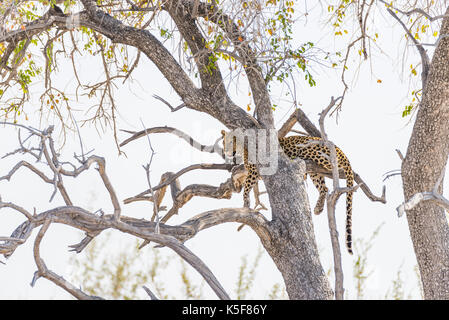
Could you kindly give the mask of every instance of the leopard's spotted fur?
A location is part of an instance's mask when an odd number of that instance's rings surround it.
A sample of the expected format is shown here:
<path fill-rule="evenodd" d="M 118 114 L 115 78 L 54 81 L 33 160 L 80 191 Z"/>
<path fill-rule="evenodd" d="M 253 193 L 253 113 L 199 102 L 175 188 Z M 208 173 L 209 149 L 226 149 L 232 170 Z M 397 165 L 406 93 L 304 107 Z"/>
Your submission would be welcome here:
<path fill-rule="evenodd" d="M 306 160 L 311 160 L 328 170 L 332 170 L 329 157 L 330 157 L 330 152 L 328 148 L 318 143 L 322 138 L 307 136 L 291 136 L 278 139 L 279 143 L 285 154 L 291 159 L 300 158 Z M 248 172 L 248 175 L 245 181 L 244 188 L 244 206 L 249 208 L 249 194 L 251 190 L 260 178 L 256 165 L 249 162 L 246 148 L 244 148 L 244 165 Z M 319 193 L 319 197 L 314 210 L 314 214 L 320 214 L 323 210 L 326 197 L 328 190 L 325 183 L 324 176 L 320 174 L 308 173 Z M 346 244 L 348 252 L 352 255 L 352 202 L 353 192 L 348 192 L 346 196 Z M 336 146 L 337 161 L 339 169 L 343 169 L 346 177 L 346 183 L 347 187 L 352 187 L 354 180 L 353 172 L 349 161 L 344 153 Z M 235 138 L 233 141 L 227 141 L 226 132 L 222 131 L 224 151 L 229 156 L 235 156 L 238 149 Z M 232 151 L 227 147 L 232 143 L 233 147 Z"/>

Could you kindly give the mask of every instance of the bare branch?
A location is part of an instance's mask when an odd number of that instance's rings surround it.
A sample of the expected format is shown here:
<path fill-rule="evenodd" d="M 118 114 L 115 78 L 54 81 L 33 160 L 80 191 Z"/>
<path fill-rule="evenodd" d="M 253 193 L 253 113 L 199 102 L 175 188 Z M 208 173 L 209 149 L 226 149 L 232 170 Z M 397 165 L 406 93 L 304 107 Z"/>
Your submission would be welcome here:
<path fill-rule="evenodd" d="M 83 300 L 98 300 L 103 298 L 88 295 L 83 292 L 71 284 L 66 280 L 52 271 L 47 268 L 44 262 L 40 256 L 40 245 L 41 241 L 52 221 L 51 219 L 45 221 L 38 234 L 35 240 L 34 247 L 34 256 L 35 260 L 38 270 L 34 275 L 31 286 L 33 286 L 38 278 L 43 277 L 51 281 L 78 299 Z"/>
<path fill-rule="evenodd" d="M 385 4 L 387 8 L 392 8 L 396 11 L 409 17 L 410 16 L 413 14 L 419 14 L 426 17 L 426 18 L 432 22 L 449 16 L 445 15 L 432 16 L 429 14 L 424 10 L 420 8 L 413 8 L 412 10 L 406 11 L 401 10 L 391 5 L 391 3 L 387 3 L 387 2 L 383 0 L 378 0 L 381 2 Z"/>
<path fill-rule="evenodd" d="M 122 147 L 130 142 L 145 136 L 146 135 L 154 133 L 170 133 L 175 135 L 179 137 L 187 142 L 194 148 L 202 152 L 215 153 L 219 154 L 224 159 L 224 154 L 222 148 L 217 145 L 217 143 L 211 146 L 203 145 L 195 140 L 190 136 L 178 129 L 171 127 L 154 127 L 152 128 L 147 128 L 141 131 L 137 132 L 122 130 L 133 135 L 127 139 L 121 143 L 120 142 L 120 147 Z"/>
<path fill-rule="evenodd" d="M 194 164 L 182 169 L 175 174 L 171 174 L 170 177 L 158 185 L 152 188 L 153 191 L 156 191 L 171 184 L 171 183 L 177 179 L 182 175 L 193 170 L 201 169 L 204 170 L 226 170 L 230 171 L 233 166 L 230 164 Z M 141 197 L 152 192 L 148 189 L 133 197 L 125 199 L 124 202 L 125 204 L 135 201 L 132 199 Z"/>
<path fill-rule="evenodd" d="M 150 169 L 152 162 L 155 153 L 151 143 L 150 137 L 146 131 L 146 135 L 148 140 L 149 147 L 151 152 L 150 155 L 149 163 L 148 164 L 143 166 L 145 170 L 150 192 L 153 200 L 154 215 L 152 216 L 156 216 L 156 224 L 155 233 L 159 234 L 160 233 L 159 226 L 160 222 L 159 211 L 159 203 L 155 201 L 156 197 L 153 189 L 151 185 Z M 145 126 L 142 120 L 141 121 L 142 125 L 145 129 Z"/>
<path fill-rule="evenodd" d="M 442 170 L 440 176 L 436 182 L 434 187 L 431 192 L 421 192 L 414 195 L 406 202 L 397 207 L 398 217 L 401 217 L 405 211 L 412 209 L 420 203 L 424 201 L 431 201 L 448 211 L 449 211 L 449 200 L 442 196 L 438 191 L 440 187 L 445 174 L 445 170 Z"/>
<path fill-rule="evenodd" d="M 61 175 L 76 177 L 94 163 L 98 163 L 98 171 L 106 188 L 109 193 L 114 209 L 113 215 L 97 215 L 70 204 L 52 209 L 33 216 L 26 210 L 14 204 L 2 202 L 0 198 L 0 208 L 11 208 L 25 215 L 29 219 L 17 227 L 10 237 L 1 237 L 0 253 L 7 257 L 13 254 L 16 248 L 25 242 L 35 227 L 43 225 L 35 241 L 34 252 L 35 259 L 38 269 L 33 279 L 32 284 L 40 277 L 46 278 L 59 286 L 79 299 L 98 299 L 87 295 L 47 268 L 40 255 L 39 249 L 40 243 L 46 231 L 51 223 L 62 223 L 84 231 L 88 234 L 85 239 L 78 244 L 71 246 L 72 251 L 81 252 L 93 238 L 105 229 L 112 228 L 138 237 L 148 242 L 151 241 L 171 248 L 196 269 L 221 299 L 229 299 L 228 295 L 207 266 L 187 248 L 182 243 L 201 230 L 225 222 L 238 222 L 247 223 L 257 228 L 262 234 L 266 223 L 263 218 L 252 212 L 225 209 L 214 214 L 209 212 L 199 215 L 197 219 L 191 219 L 181 226 L 175 227 L 164 225 L 159 226 L 159 222 L 154 223 L 120 216 L 121 211 L 117 196 L 106 174 L 105 159 L 94 155 L 89 157 L 80 167 L 70 171 L 62 169 L 51 136 L 54 128 L 50 127 L 42 132 L 40 145 L 48 165 L 58 178 L 58 189 L 62 194 L 65 190 L 62 186 Z M 163 230 L 159 234 L 159 227 Z M 45 145 L 48 139 L 49 146 Z"/>
<path fill-rule="evenodd" d="M 113 221 L 113 226 L 122 231 L 137 236 L 141 237 L 148 241 L 153 241 L 168 247 L 175 251 L 179 255 L 187 262 L 198 271 L 205 280 L 220 299 L 229 300 L 231 299 L 216 278 L 207 266 L 195 255 L 186 247 L 174 237 L 161 234 L 143 232 L 139 229 L 120 221 Z"/>
<path fill-rule="evenodd" d="M 24 241 L 25 240 L 16 238 L 10 237 L 0 237 L 0 241 L 10 241 L 15 242 L 24 243 Z"/>
<path fill-rule="evenodd" d="M 335 215 L 335 208 L 339 195 L 342 193 L 339 186 L 339 181 L 338 166 L 335 145 L 328 140 L 324 125 L 324 119 L 330 110 L 342 97 L 335 99 L 331 96 L 331 101 L 328 107 L 321 112 L 319 121 L 321 136 L 324 142 L 324 145 L 330 150 L 330 162 L 332 167 L 333 189 L 330 195 L 328 194 L 326 199 L 327 203 L 328 220 L 334 260 L 335 284 L 335 298 L 338 300 L 343 300 L 344 295 L 343 278 L 343 272 L 341 258 L 341 252 L 338 237 Z"/>
<path fill-rule="evenodd" d="M 0 198 L 0 209 L 3 208 L 10 208 L 21 213 L 29 220 L 33 220 L 33 218 L 32 214 L 25 209 L 13 203 L 8 203 L 2 202 L 1 196 Z"/>
<path fill-rule="evenodd" d="M 161 97 L 157 95 L 153 95 L 153 97 L 159 100 L 169 107 L 171 111 L 171 112 L 175 112 L 181 109 L 186 106 L 185 103 L 183 103 L 176 107 L 173 107 L 171 104 Z"/>
<path fill-rule="evenodd" d="M 320 132 L 313 124 L 308 118 L 302 110 L 298 108 L 292 114 L 279 130 L 278 133 L 278 137 L 280 138 L 284 137 L 291 131 L 293 127 L 296 123 L 297 122 L 312 136 L 317 137 L 321 137 L 321 133 Z"/>
<path fill-rule="evenodd" d="M 144 286 L 143 287 L 143 288 L 148 295 L 150 296 L 151 300 L 159 300 L 148 287 Z"/>
<path fill-rule="evenodd" d="M 248 173 L 242 164 L 233 168 L 231 177 L 217 187 L 203 184 L 194 184 L 186 187 L 173 196 L 173 205 L 167 214 L 160 220 L 165 223 L 169 218 L 178 213 L 178 210 L 194 197 L 205 197 L 217 199 L 230 199 L 233 192 L 234 193 L 239 193 L 243 186 L 244 180 Z"/>
<path fill-rule="evenodd" d="M 125 233 L 130 234 L 148 241 L 152 241 L 171 248 L 196 269 L 203 276 L 220 298 L 227 298 L 226 294 L 205 264 L 181 243 L 194 236 L 197 232 L 216 225 L 227 222 L 236 222 L 245 223 L 256 229 L 260 234 L 266 234 L 266 220 L 255 212 L 242 209 L 222 209 L 201 214 L 191 219 L 179 226 L 173 226 L 161 225 L 161 234 L 155 234 L 156 223 L 122 216 L 120 221 L 114 219 L 113 215 L 98 216 L 78 207 L 65 206 L 43 212 L 34 217 L 33 221 L 25 222 L 14 231 L 11 237 L 18 246 L 22 243 L 31 235 L 34 228 L 47 223 L 62 223 L 90 233 L 87 240 L 82 242 L 90 242 L 92 235 L 96 235 L 102 230 L 113 228 Z M 69 285 L 65 283 L 54 274 L 47 270 L 43 264 L 38 260 L 39 276 L 45 277 L 54 282 L 58 281 L 60 286 L 66 286 L 71 290 Z"/>
<path fill-rule="evenodd" d="M 44 182 L 48 183 L 53 184 L 53 180 L 49 178 L 43 173 L 29 163 L 25 161 L 21 161 L 15 165 L 6 176 L 0 177 L 0 181 L 5 180 L 10 181 L 10 180 L 13 175 L 19 168 L 24 167 L 28 168 L 29 169 L 40 177 Z"/>

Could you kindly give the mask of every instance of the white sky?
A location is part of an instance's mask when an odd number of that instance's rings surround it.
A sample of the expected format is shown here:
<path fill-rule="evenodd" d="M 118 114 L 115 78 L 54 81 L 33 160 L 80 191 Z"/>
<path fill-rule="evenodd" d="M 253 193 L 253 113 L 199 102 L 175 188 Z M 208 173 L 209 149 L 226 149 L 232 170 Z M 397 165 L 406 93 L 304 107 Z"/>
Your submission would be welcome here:
<path fill-rule="evenodd" d="M 375 63 L 364 62 L 347 96 L 337 124 L 334 117 L 326 122 L 327 135 L 348 155 L 352 165 L 377 196 L 381 194 L 383 174 L 391 170 L 400 168 L 400 161 L 395 149 L 399 149 L 405 154 L 412 127 L 408 119 L 401 118 L 402 110 L 408 102 L 409 85 L 407 68 L 404 79 L 399 76 L 402 71 L 401 58 L 403 47 L 403 32 L 386 15 L 376 27 L 380 36 L 379 43 L 386 55 L 375 52 Z M 414 269 L 416 262 L 405 217 L 398 218 L 395 209 L 403 200 L 400 176 L 387 179 L 387 204 L 372 202 L 360 190 L 355 194 L 353 204 L 353 237 L 368 240 L 379 225 L 383 226 L 368 255 L 369 268 L 372 272 L 367 281 L 367 298 L 383 298 L 401 269 L 406 297 L 420 298 Z M 173 114 L 160 102 L 151 97 L 155 93 L 176 105 L 179 99 L 149 60 L 143 56 L 133 77 L 139 82 L 119 86 L 115 93 L 120 115 L 118 122 L 120 129 L 141 130 L 140 117 L 147 127 L 168 125 L 179 128 L 204 144 L 212 144 L 220 135 L 222 124 L 206 115 L 185 108 Z M 185 244 L 208 265 L 229 293 L 233 293 L 242 256 L 246 254 L 253 258 L 261 242 L 248 227 L 237 233 L 238 224 L 227 224 L 203 231 Z M 96 148 L 94 153 L 107 159 L 107 171 L 120 200 L 134 195 L 148 187 L 142 165 L 148 162 L 148 148 L 146 138 L 133 142 L 123 148 L 127 156 L 118 156 L 110 130 L 99 136 L 92 126 L 84 126 L 81 131 L 86 149 Z M 70 298 L 63 290 L 41 278 L 32 289 L 29 284 L 36 269 L 32 253 L 32 245 L 37 229 L 26 244 L 22 245 L 4 265 L 0 264 L 0 299 L 27 299 Z M 153 186 L 157 184 L 161 174 L 167 171 L 175 172 L 192 163 L 218 163 L 222 161 L 220 157 L 194 151 L 183 141 L 167 134 L 158 134 L 150 137 L 156 153 L 151 170 Z M 64 204 L 58 195 L 52 203 L 48 202 L 53 189 L 25 169 L 20 169 L 10 182 L 0 181 L 0 191 L 3 201 L 15 202 L 31 211 L 34 206 L 39 212 Z M 315 67 L 313 74 L 318 85 L 311 89 L 302 79 L 298 79 L 298 98 L 306 114 L 317 124 L 318 114 L 329 102 L 331 96 L 338 96 L 341 92 L 340 71 Z M 65 226 L 52 225 L 42 243 L 42 255 L 49 268 L 65 277 L 69 277 L 68 259 L 75 253 L 68 253 L 67 246 L 78 242 L 84 234 Z M 65 183 L 76 205 L 94 210 L 101 208 L 106 212 L 112 212 L 108 197 L 94 169 L 74 180 L 66 178 Z M 307 25 L 297 23 L 294 33 L 299 43 L 311 41 L 325 50 L 338 50 L 333 34 L 316 19 L 320 13 L 318 9 L 310 12 Z M 242 194 L 234 194 L 231 200 L 219 200 L 195 198 L 182 208 L 179 215 L 170 220 L 171 224 L 181 223 L 194 215 L 214 208 L 243 206 Z M 257 276 L 254 298 L 264 298 L 274 283 L 283 281 L 280 274 L 268 255 L 264 254 Z M 345 200 L 342 196 L 336 211 L 342 249 L 346 293 L 353 298 L 355 292 L 352 280 L 354 258 L 346 253 L 344 243 Z M 332 255 L 326 213 L 313 217 L 315 231 L 323 265 L 326 271 L 333 267 Z M 216 171 L 194 171 L 179 178 L 183 187 L 192 183 L 208 183 L 217 185 L 227 179 L 227 173 Z M 8 236 L 24 219 L 20 214 L 7 210 L 1 210 L 0 236 Z M 80 77 L 91 82 L 103 78 L 98 56 L 96 61 L 80 60 Z M 153 207 L 141 202 L 122 206 L 123 215 L 149 219 Z M 17 148 L 16 128 L 1 128 L 1 155 Z M 291 113 L 291 104 L 279 100 L 280 93 L 273 92 L 273 102 L 279 105 L 275 113 L 277 129 Z M 63 64 L 54 83 L 60 84 L 60 89 L 75 82 L 69 64 Z M 79 152 L 77 136 L 70 134 L 63 154 L 69 159 L 74 151 Z M 237 92 L 231 84 L 231 94 L 243 108 L 250 101 L 244 88 Z M 6 174 L 19 159 L 19 156 L 0 160 L 0 176 Z M 29 106 L 29 125 L 39 126 L 37 107 Z M 317 191 L 308 179 L 309 198 L 313 209 L 317 197 Z M 78 105 L 77 119 L 81 119 L 90 102 L 83 100 Z M 32 89 L 38 98 L 41 85 L 37 85 Z M 125 240 L 123 236 L 114 233 L 118 243 Z M 216 298 L 210 291 L 206 291 L 209 298 Z M 119 133 L 119 141 L 128 135 Z M 170 206 L 171 202 L 167 199 L 164 204 Z M 264 203 L 268 204 L 268 199 L 263 196 Z M 418 59 L 411 58 L 415 65 Z"/>

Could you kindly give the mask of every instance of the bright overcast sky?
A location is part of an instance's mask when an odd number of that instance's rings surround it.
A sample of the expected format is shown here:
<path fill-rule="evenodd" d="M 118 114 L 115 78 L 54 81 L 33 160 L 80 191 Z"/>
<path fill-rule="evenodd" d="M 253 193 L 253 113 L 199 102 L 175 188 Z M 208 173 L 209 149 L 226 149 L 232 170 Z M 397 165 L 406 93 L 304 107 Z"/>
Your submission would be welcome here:
<path fill-rule="evenodd" d="M 334 118 L 326 120 L 326 128 L 329 136 L 347 155 L 353 167 L 375 194 L 381 196 L 383 175 L 388 171 L 400 168 L 400 160 L 395 149 L 399 149 L 405 154 L 412 127 L 409 119 L 400 117 L 410 91 L 407 69 L 404 78 L 400 77 L 402 69 L 403 33 L 388 15 L 378 20 L 379 44 L 385 52 L 374 51 L 374 64 L 364 62 L 348 93 L 337 123 Z M 416 262 L 405 217 L 398 218 L 395 209 L 403 200 L 400 176 L 395 176 L 385 182 L 387 189 L 387 204 L 369 201 L 361 190 L 355 192 L 353 204 L 353 238 L 368 240 L 376 228 L 383 224 L 368 256 L 368 269 L 372 272 L 367 281 L 367 298 L 383 298 L 392 285 L 398 271 L 401 270 L 406 297 L 420 298 L 415 271 Z M 166 125 L 179 128 L 204 144 L 213 144 L 225 126 L 206 115 L 185 108 L 173 114 L 163 103 L 151 97 L 154 93 L 175 104 L 181 102 L 158 71 L 146 57 L 142 57 L 138 68 L 134 74 L 135 82 L 119 86 L 115 92 L 119 114 L 118 125 L 119 129 L 142 130 L 140 119 L 149 127 Z M 203 259 L 232 296 L 242 255 L 253 257 L 261 243 L 249 227 L 237 232 L 238 224 L 227 224 L 203 231 L 185 244 Z M 132 196 L 148 188 L 142 165 L 148 162 L 149 149 L 146 139 L 137 140 L 124 147 L 125 156 L 119 156 L 112 137 L 111 129 L 99 135 L 93 126 L 83 126 L 81 132 L 87 149 L 95 149 L 94 153 L 107 159 L 107 171 L 120 199 Z M 64 291 L 45 279 L 40 279 L 32 289 L 29 284 L 36 269 L 32 252 L 32 245 L 37 229 L 32 237 L 7 260 L 3 259 L 6 265 L 0 264 L 0 298 L 70 298 Z M 185 142 L 167 134 L 151 135 L 152 145 L 156 152 L 151 171 L 153 185 L 157 184 L 161 175 L 167 171 L 175 172 L 193 163 L 221 163 L 221 157 L 194 152 Z M 59 196 L 49 203 L 52 187 L 45 184 L 24 168 L 9 181 L 0 181 L 0 191 L 3 201 L 12 201 L 32 211 L 35 206 L 38 212 L 64 204 Z M 340 71 L 314 65 L 313 73 L 318 86 L 310 88 L 307 83 L 298 77 L 297 84 L 297 97 L 307 115 L 317 124 L 318 114 L 329 102 L 331 96 L 339 96 L 342 90 Z M 78 242 L 84 234 L 65 226 L 52 225 L 42 244 L 42 255 L 48 267 L 65 277 L 70 275 L 69 258 L 76 254 L 68 252 L 67 246 Z M 95 170 L 91 170 L 76 180 L 66 178 L 65 182 L 76 205 L 95 211 L 100 208 L 107 212 L 112 212 L 108 197 Z M 318 20 L 322 9 L 311 10 L 306 26 L 303 21 L 296 24 L 294 34 L 298 43 L 312 41 L 318 47 L 331 51 L 337 50 L 334 34 Z M 180 223 L 201 212 L 220 207 L 241 207 L 243 203 L 242 194 L 234 194 L 231 200 L 194 199 L 181 209 L 179 215 L 170 220 L 171 224 Z M 257 273 L 254 298 L 265 298 L 274 283 L 282 281 L 281 275 L 265 252 Z M 342 250 L 346 293 L 353 298 L 355 291 L 352 278 L 354 258 L 346 253 L 344 243 L 345 199 L 341 197 L 336 212 Z M 323 265 L 326 271 L 333 267 L 331 248 L 326 213 L 312 218 Z M 227 173 L 214 171 L 194 171 L 179 178 L 182 186 L 194 183 L 207 183 L 218 185 L 227 179 Z M 280 107 L 274 112 L 278 129 L 292 112 L 290 98 L 282 98 L 283 92 L 275 91 L 272 101 Z M 95 61 L 80 59 L 80 77 L 91 82 L 103 78 L 98 56 Z M 1 210 L 0 236 L 8 236 L 23 220 L 23 216 L 8 210 Z M 17 148 L 17 130 L 10 127 L 1 127 L 1 156 Z M 151 218 L 152 208 L 147 202 L 123 205 L 122 214 L 139 218 Z M 73 88 L 74 80 L 70 65 L 66 63 L 60 66 L 60 72 L 53 82 L 60 84 L 59 88 Z M 47 121 L 40 125 L 37 104 L 42 88 L 41 84 L 33 87 L 35 106 L 29 106 L 29 125 L 46 127 Z M 250 102 L 245 83 L 242 79 L 240 85 L 230 84 L 230 93 L 243 108 Z M 74 151 L 79 152 L 78 136 L 69 133 L 63 153 L 68 160 Z M 21 157 L 10 157 L 0 161 L 0 176 L 4 176 Z M 86 118 L 84 111 L 90 106 L 85 99 L 76 105 L 79 112 L 74 112 L 77 119 Z M 307 180 L 310 202 L 313 209 L 318 193 L 311 181 Z M 118 242 L 131 243 L 118 233 L 113 233 Z M 119 141 L 125 139 L 128 135 L 119 133 Z M 209 298 L 216 298 L 212 292 L 205 291 Z M 268 199 L 263 196 L 264 203 L 268 204 Z M 170 251 L 165 247 L 162 252 Z"/>

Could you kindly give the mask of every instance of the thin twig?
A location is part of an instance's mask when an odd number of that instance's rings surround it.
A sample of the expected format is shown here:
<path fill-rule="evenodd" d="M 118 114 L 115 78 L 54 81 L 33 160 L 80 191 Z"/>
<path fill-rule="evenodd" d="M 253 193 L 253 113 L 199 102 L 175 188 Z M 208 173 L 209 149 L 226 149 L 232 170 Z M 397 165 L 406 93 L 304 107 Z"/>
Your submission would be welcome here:
<path fill-rule="evenodd" d="M 156 217 L 156 226 L 155 231 L 158 235 L 160 233 L 159 224 L 160 224 L 159 209 L 159 205 L 155 199 L 154 191 L 151 185 L 150 171 L 150 167 L 152 163 L 155 152 L 152 146 L 149 134 L 146 132 L 147 139 L 151 153 L 150 154 L 150 159 L 148 164 L 143 166 L 143 167 L 146 172 L 147 181 L 149 186 L 149 188 L 153 201 L 153 206 Z M 140 120 L 143 128 L 146 130 L 143 122 L 141 118 Z"/>
<path fill-rule="evenodd" d="M 421 76 L 422 84 L 422 90 L 424 90 L 426 85 L 427 79 L 428 74 L 430 69 L 430 60 L 425 49 L 413 35 L 404 23 L 391 9 L 387 8 L 387 12 L 396 20 L 398 21 L 405 31 L 410 39 L 412 40 L 417 49 L 419 53 L 421 58 L 422 68 Z"/>

